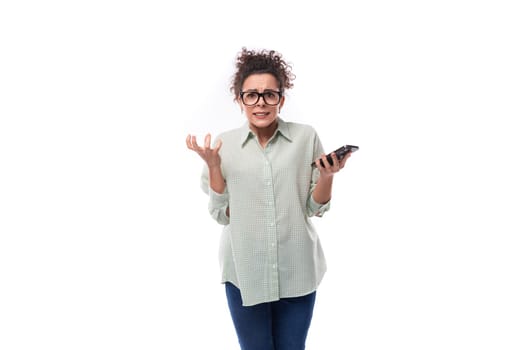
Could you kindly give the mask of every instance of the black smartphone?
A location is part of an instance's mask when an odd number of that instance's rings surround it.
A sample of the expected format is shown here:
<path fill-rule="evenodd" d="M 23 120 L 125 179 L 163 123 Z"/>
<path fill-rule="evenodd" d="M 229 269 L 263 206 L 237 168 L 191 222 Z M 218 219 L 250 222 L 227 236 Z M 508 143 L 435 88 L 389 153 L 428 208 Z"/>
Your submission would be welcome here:
<path fill-rule="evenodd" d="M 345 156 L 347 153 L 352 152 L 359 150 L 359 146 L 349 145 L 344 145 L 326 156 L 327 160 L 330 165 L 333 165 L 333 160 L 331 156 L 332 153 L 335 153 L 338 160 L 342 160 Z M 320 162 L 321 166 L 325 167 L 324 166 L 323 161 L 321 158 Z M 315 162 L 312 162 L 311 166 L 315 166 Z"/>

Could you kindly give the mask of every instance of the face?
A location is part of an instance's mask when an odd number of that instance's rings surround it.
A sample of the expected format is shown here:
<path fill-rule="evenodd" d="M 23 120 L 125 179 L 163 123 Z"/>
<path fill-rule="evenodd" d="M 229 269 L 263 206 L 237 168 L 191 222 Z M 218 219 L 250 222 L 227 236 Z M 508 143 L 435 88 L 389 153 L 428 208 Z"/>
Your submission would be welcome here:
<path fill-rule="evenodd" d="M 273 129 L 277 126 L 276 121 L 279 112 L 284 103 L 284 96 L 282 96 L 280 102 L 276 105 L 268 105 L 261 96 L 256 104 L 252 106 L 246 106 L 238 96 L 237 101 L 247 118 L 251 129 L 255 131 L 261 131 L 264 129 Z M 272 74 L 266 73 L 261 74 L 253 74 L 247 77 L 244 82 L 241 91 L 248 95 L 251 92 L 255 92 L 262 93 L 266 91 L 279 91 L 279 85 L 277 79 Z"/>

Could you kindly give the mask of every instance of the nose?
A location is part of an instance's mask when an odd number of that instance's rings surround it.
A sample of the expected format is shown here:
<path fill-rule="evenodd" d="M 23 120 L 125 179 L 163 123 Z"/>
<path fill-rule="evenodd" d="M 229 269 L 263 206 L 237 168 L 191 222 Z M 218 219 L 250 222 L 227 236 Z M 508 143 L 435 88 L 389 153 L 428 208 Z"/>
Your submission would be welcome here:
<path fill-rule="evenodd" d="M 256 104 L 257 106 L 261 106 L 265 105 L 265 103 L 264 99 L 262 95 L 259 95 L 259 96 L 258 100 Z"/>

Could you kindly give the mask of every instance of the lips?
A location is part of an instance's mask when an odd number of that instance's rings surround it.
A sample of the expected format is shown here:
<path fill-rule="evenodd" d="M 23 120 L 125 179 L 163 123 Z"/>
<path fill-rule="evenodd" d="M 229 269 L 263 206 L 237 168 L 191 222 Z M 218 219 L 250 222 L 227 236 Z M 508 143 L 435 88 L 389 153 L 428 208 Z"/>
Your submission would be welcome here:
<path fill-rule="evenodd" d="M 270 114 L 270 112 L 256 112 L 251 114 L 253 115 L 253 116 L 257 118 L 264 118 Z"/>

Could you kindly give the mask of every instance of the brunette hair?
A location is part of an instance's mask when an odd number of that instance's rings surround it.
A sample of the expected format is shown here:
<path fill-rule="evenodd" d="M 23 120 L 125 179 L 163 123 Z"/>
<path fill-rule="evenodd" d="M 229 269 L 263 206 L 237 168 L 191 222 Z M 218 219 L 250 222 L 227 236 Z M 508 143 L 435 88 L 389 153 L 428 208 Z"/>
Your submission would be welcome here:
<path fill-rule="evenodd" d="M 238 98 L 243 84 L 246 78 L 253 74 L 260 74 L 267 73 L 271 74 L 277 79 L 279 86 L 279 90 L 282 92 L 293 87 L 292 79 L 293 81 L 296 77 L 291 71 L 291 65 L 283 60 L 282 55 L 276 51 L 263 49 L 258 51 L 256 50 L 247 50 L 244 46 L 241 51 L 238 53 L 236 61 L 236 71 L 232 78 L 230 90 L 234 94 L 234 99 Z"/>

